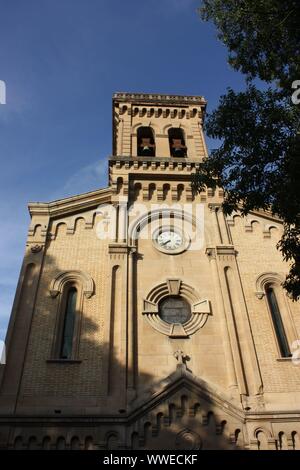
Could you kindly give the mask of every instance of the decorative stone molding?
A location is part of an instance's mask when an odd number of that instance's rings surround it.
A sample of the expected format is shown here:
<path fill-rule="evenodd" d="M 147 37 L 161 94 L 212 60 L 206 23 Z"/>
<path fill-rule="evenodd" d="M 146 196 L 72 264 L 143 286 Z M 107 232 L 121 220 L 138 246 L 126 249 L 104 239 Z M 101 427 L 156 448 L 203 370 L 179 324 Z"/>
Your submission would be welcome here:
<path fill-rule="evenodd" d="M 35 254 L 36 253 L 40 252 L 43 248 L 43 245 L 39 244 L 36 244 L 31 247 L 31 252 Z"/>
<path fill-rule="evenodd" d="M 218 256 L 236 256 L 237 252 L 234 247 L 233 245 L 218 245 L 220 246 L 216 246 L 216 252 Z"/>
<path fill-rule="evenodd" d="M 202 443 L 201 439 L 199 435 L 193 431 L 189 429 L 185 429 L 180 432 L 177 435 L 175 439 L 175 448 L 178 450 L 182 449 L 185 450 L 200 450 L 202 447 Z"/>
<path fill-rule="evenodd" d="M 264 297 L 265 293 L 261 291 L 256 291 L 258 292 L 255 292 L 256 297 L 260 300 Z"/>
<path fill-rule="evenodd" d="M 120 243 L 111 243 L 110 245 L 109 243 L 108 250 L 109 254 L 127 254 L 129 251 L 129 247 L 126 245 L 128 244 Z"/>
<path fill-rule="evenodd" d="M 203 96 L 189 96 L 156 94 L 138 93 L 115 93 L 113 96 L 113 100 L 116 101 L 130 103 L 132 102 L 137 103 L 141 103 L 145 106 L 145 103 L 152 103 L 157 106 L 158 104 L 181 103 L 194 105 L 201 105 L 204 107 L 206 106 L 206 102 Z"/>
<path fill-rule="evenodd" d="M 63 290 L 65 284 L 73 282 L 76 283 L 80 283 L 82 287 L 82 291 L 85 297 L 89 298 L 93 295 L 94 291 L 94 282 L 90 275 L 82 271 L 72 270 L 74 271 L 64 271 L 60 273 L 51 281 L 50 288 L 50 294 L 52 298 L 54 298 L 61 294 Z"/>
<path fill-rule="evenodd" d="M 212 247 L 207 247 L 205 252 L 208 257 L 209 260 L 214 259 L 216 259 L 216 249 Z"/>
<path fill-rule="evenodd" d="M 168 288 L 168 290 L 170 295 L 179 295 L 181 284 L 181 280 L 179 279 L 170 279 L 172 278 L 166 280 Z"/>
<path fill-rule="evenodd" d="M 220 203 L 210 203 L 209 202 L 208 207 L 211 213 L 212 212 L 222 211 L 222 204 Z"/>
<path fill-rule="evenodd" d="M 208 317 L 211 313 L 210 302 L 206 299 L 201 299 L 195 289 L 181 281 L 181 279 L 173 278 L 172 279 L 168 279 L 164 282 L 155 286 L 148 294 L 144 302 L 143 313 L 152 327 L 159 332 L 170 337 L 177 338 L 183 338 L 195 333 L 199 329 L 204 326 Z M 192 315 L 184 324 L 176 323 L 170 324 L 161 319 L 159 315 L 159 305 L 160 301 L 169 296 L 173 296 L 175 295 L 179 295 L 190 303 Z"/>
<path fill-rule="evenodd" d="M 33 237 L 35 234 L 37 229 L 40 228 L 42 229 L 42 224 L 40 223 L 31 222 L 31 223 L 28 230 L 28 237 Z"/>
<path fill-rule="evenodd" d="M 47 237 L 48 229 L 48 224 L 45 225 L 44 223 L 33 223 L 35 224 L 31 224 L 28 231 L 28 237 L 35 237 L 38 227 L 40 230 L 40 236 L 41 238 L 45 238 Z"/>
<path fill-rule="evenodd" d="M 235 212 L 234 211 L 231 215 L 227 215 L 226 218 L 226 219 L 228 226 L 234 226 L 235 224 L 234 218 L 237 217 L 241 217 L 240 215 Z"/>
<path fill-rule="evenodd" d="M 255 294 L 258 299 L 262 299 L 265 295 L 265 286 L 268 284 L 274 284 L 281 285 L 284 280 L 284 276 L 278 273 L 272 272 L 265 272 L 258 277 L 256 281 L 256 287 Z"/>
<path fill-rule="evenodd" d="M 178 192 L 176 184 L 174 187 L 174 184 L 171 188 L 171 197 L 172 201 L 177 201 L 178 197 Z"/>
<path fill-rule="evenodd" d="M 268 438 L 266 439 L 273 439 L 273 437 L 271 431 L 271 430 L 264 426 L 260 426 L 256 428 L 255 428 L 253 432 L 253 435 L 256 439 L 260 431 L 261 432 Z"/>
<path fill-rule="evenodd" d="M 211 247 L 207 247 L 206 249 L 206 253 L 209 259 L 216 259 L 216 256 L 218 256 L 218 259 L 224 261 L 228 260 L 229 261 L 236 257 L 237 253 L 233 245 L 218 245 L 220 246 Z"/>
<path fill-rule="evenodd" d="M 263 237 L 266 238 L 271 238 L 271 229 L 276 229 L 274 230 L 278 231 L 278 227 L 272 224 L 265 224 L 263 228 Z"/>
<path fill-rule="evenodd" d="M 110 243 L 108 247 L 108 252 L 110 256 L 110 259 L 115 260 L 122 260 L 126 258 L 130 251 L 130 246 L 129 248 L 127 244 L 121 243 Z"/>
<path fill-rule="evenodd" d="M 227 215 L 226 218 L 228 226 L 235 226 L 235 218 L 241 218 L 242 222 L 245 232 L 249 232 L 249 233 L 253 232 L 253 228 L 254 224 L 259 224 L 262 231 L 263 238 L 271 238 L 272 232 L 271 234 L 271 229 L 275 229 L 277 232 L 281 228 L 275 224 L 280 222 L 279 218 L 278 220 L 273 218 L 275 223 L 267 223 L 263 224 L 263 220 L 258 218 L 260 216 L 266 217 L 266 213 L 262 211 L 262 213 L 255 216 L 251 216 L 251 213 L 248 217 L 244 217 L 241 213 L 234 211 L 231 215 Z M 270 219 L 270 214 L 267 214 L 268 219 Z"/>
<path fill-rule="evenodd" d="M 110 187 L 70 197 L 48 203 L 29 203 L 28 207 L 31 216 L 42 216 L 48 219 L 50 217 L 62 217 L 76 213 L 76 212 L 85 210 L 94 209 L 101 204 L 110 202 L 111 198 L 111 190 Z M 47 233 L 47 228 L 45 225 L 44 229 Z"/>
<path fill-rule="evenodd" d="M 157 156 L 153 157 L 142 157 L 134 156 L 117 155 L 119 156 L 110 156 L 109 161 L 110 168 L 113 167 L 118 170 L 125 168 L 126 169 L 138 169 L 142 166 L 143 170 L 152 170 L 152 164 L 155 164 L 156 169 L 169 169 L 180 168 L 183 172 L 188 173 L 194 169 L 199 169 L 200 165 L 198 160 L 194 159 L 181 158 Z"/>

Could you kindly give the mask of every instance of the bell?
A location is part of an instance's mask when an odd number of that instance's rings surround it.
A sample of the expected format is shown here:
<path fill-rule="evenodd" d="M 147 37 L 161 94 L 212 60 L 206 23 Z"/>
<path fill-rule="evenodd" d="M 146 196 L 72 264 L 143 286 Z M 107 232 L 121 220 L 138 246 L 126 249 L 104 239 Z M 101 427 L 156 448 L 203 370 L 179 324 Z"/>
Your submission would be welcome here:
<path fill-rule="evenodd" d="M 155 144 L 153 143 L 152 145 L 151 140 L 151 138 L 147 137 L 142 137 L 140 142 L 139 143 L 139 148 L 140 154 L 146 156 L 150 156 L 154 155 Z"/>
<path fill-rule="evenodd" d="M 173 138 L 172 141 L 172 152 L 173 156 L 182 157 L 186 156 L 185 155 L 186 148 L 184 144 L 181 139 L 177 139 Z"/>

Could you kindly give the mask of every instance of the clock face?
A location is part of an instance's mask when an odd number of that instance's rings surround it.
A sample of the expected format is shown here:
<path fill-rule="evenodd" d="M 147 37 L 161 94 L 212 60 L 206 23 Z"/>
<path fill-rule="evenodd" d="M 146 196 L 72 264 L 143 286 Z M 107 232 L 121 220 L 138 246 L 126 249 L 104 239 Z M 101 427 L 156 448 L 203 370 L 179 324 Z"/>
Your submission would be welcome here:
<path fill-rule="evenodd" d="M 183 244 L 183 238 L 181 234 L 172 230 L 165 230 L 161 232 L 158 235 L 156 240 L 158 245 L 165 250 L 171 251 L 178 250 Z"/>

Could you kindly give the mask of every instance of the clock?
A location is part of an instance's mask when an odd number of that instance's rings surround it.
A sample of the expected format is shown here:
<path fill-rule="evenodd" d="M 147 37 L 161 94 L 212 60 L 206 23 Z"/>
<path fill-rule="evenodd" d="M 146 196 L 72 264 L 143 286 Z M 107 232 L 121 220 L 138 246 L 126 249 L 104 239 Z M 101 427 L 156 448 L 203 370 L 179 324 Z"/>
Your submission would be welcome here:
<path fill-rule="evenodd" d="M 186 249 L 189 243 L 187 238 L 180 229 L 171 227 L 162 227 L 153 233 L 153 242 L 155 247 L 160 251 L 167 254 L 176 254 L 180 253 Z"/>
<path fill-rule="evenodd" d="M 167 250 L 172 251 L 176 250 L 181 247 L 183 243 L 183 239 L 182 234 L 179 233 L 172 230 L 163 230 L 157 237 L 157 244 L 161 247 Z"/>

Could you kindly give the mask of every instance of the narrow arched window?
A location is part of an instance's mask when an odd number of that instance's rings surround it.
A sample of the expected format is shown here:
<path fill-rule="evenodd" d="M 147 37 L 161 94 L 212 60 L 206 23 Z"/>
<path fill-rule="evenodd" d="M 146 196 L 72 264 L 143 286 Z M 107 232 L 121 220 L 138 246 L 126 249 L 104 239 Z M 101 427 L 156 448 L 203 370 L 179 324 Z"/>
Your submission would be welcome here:
<path fill-rule="evenodd" d="M 138 156 L 155 156 L 155 145 L 154 134 L 153 129 L 149 126 L 142 126 L 137 129 L 137 141 L 138 153 L 137 151 Z"/>
<path fill-rule="evenodd" d="M 73 343 L 74 333 L 76 314 L 77 290 L 75 287 L 71 287 L 68 291 L 67 294 L 65 307 L 64 320 L 62 334 L 60 354 L 60 359 L 71 359 L 72 357 Z"/>
<path fill-rule="evenodd" d="M 274 328 L 277 339 L 278 344 L 280 351 L 282 357 L 290 357 L 291 354 L 282 319 L 278 304 L 274 290 L 272 286 L 267 286 L 265 290 L 269 308 L 271 315 Z"/>
<path fill-rule="evenodd" d="M 168 131 L 169 141 L 170 151 L 170 155 L 173 157 L 186 157 L 187 153 L 187 148 L 185 143 L 184 134 L 183 130 L 180 128 L 170 128 Z"/>

